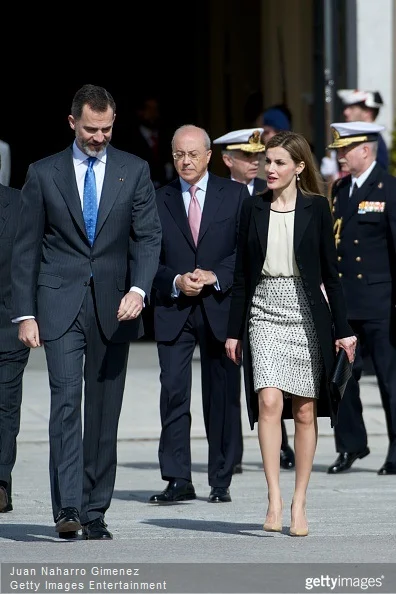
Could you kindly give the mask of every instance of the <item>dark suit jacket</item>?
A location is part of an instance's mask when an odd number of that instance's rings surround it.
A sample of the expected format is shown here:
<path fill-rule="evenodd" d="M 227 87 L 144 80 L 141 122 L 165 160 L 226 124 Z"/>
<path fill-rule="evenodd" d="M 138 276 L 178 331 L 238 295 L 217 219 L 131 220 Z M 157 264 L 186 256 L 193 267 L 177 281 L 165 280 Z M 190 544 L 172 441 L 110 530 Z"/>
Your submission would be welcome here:
<path fill-rule="evenodd" d="M 146 162 L 135 156 L 108 146 L 105 176 L 99 206 L 95 240 L 92 249 L 87 238 L 73 164 L 71 145 L 66 150 L 30 165 L 22 193 L 22 209 L 12 259 L 13 281 L 13 317 L 32 315 L 37 317 L 41 338 L 46 341 L 58 338 L 68 329 L 78 314 L 92 273 L 95 285 L 95 296 L 100 324 L 107 339 L 122 342 L 137 338 L 141 333 L 141 319 L 118 323 L 117 310 L 123 296 L 134 284 L 150 295 L 151 283 L 158 266 L 161 231 L 155 200 L 155 192 L 149 176 L 149 168 Z"/>
<path fill-rule="evenodd" d="M 260 178 L 255 178 L 254 181 L 254 191 L 253 196 L 258 192 L 263 192 L 267 187 L 267 181 Z"/>
<path fill-rule="evenodd" d="M 0 184 L 0 351 L 3 352 L 24 349 L 23 343 L 18 340 L 18 326 L 12 323 L 10 318 L 12 311 L 11 276 L 11 263 L 12 249 L 19 218 L 20 208 L 20 190 L 4 186 Z"/>
<path fill-rule="evenodd" d="M 330 207 L 326 198 L 322 196 L 307 196 L 298 191 L 296 205 L 294 227 L 294 246 L 295 256 L 312 314 L 321 349 L 324 365 L 318 409 L 318 416 L 331 415 L 329 404 L 328 379 L 334 363 L 335 352 L 334 339 L 354 335 L 346 320 L 346 307 L 338 273 Z M 268 191 L 244 203 L 241 212 L 240 229 L 228 329 L 228 337 L 244 340 L 244 370 L 249 418 L 252 430 L 258 418 L 258 398 L 253 389 L 252 371 L 247 332 L 247 325 L 252 300 L 265 261 L 272 192 Z M 286 400 L 284 408 L 284 418 L 291 418 L 290 400 Z M 330 310 L 319 286 L 323 281 L 329 299 Z"/>
<path fill-rule="evenodd" d="M 210 326 L 216 338 L 221 341 L 225 341 L 227 328 L 231 287 L 234 273 L 236 246 L 240 211 L 244 198 L 251 199 L 246 185 L 210 174 L 208 182 L 197 248 L 194 243 L 189 226 L 184 204 L 179 179 L 164 187 L 157 190 L 157 204 L 163 231 L 159 269 L 153 283 L 156 294 L 154 316 L 155 338 L 159 341 L 171 341 L 178 335 L 185 323 L 193 305 L 198 302 L 202 302 Z M 216 274 L 221 290 L 217 291 L 213 286 L 204 287 L 199 297 L 188 297 L 181 293 L 177 299 L 171 297 L 173 282 L 176 275 L 191 272 L 198 267 L 207 270 L 211 270 Z"/>
<path fill-rule="evenodd" d="M 377 164 L 360 189 L 349 199 L 351 179 L 349 175 L 336 182 L 333 187 L 333 216 L 335 220 L 342 218 L 340 232 L 340 239 L 337 250 L 339 272 L 347 303 L 348 319 L 371 319 L 388 318 L 394 309 L 396 289 L 396 178 L 388 174 Z"/>

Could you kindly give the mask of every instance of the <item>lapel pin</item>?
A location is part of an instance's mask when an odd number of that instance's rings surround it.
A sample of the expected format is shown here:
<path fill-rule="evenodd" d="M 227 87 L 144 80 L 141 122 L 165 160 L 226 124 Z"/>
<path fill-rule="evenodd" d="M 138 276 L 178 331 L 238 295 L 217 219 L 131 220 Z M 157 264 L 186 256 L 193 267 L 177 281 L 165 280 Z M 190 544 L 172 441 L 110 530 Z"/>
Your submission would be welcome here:
<path fill-rule="evenodd" d="M 378 183 L 378 187 L 380 190 L 383 186 L 383 183 L 381 182 Z"/>
<path fill-rule="evenodd" d="M 124 180 L 124 178 L 119 178 L 119 181 L 123 182 Z"/>

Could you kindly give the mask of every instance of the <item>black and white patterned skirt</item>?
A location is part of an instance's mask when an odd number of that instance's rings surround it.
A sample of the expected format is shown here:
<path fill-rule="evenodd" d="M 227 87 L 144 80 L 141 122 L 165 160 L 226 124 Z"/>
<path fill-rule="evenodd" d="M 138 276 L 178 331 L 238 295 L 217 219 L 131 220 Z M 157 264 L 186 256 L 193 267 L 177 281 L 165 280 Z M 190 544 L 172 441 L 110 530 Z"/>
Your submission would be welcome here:
<path fill-rule="evenodd" d="M 283 391 L 286 397 L 294 395 L 311 398 L 318 398 L 319 394 L 323 365 L 320 347 L 309 304 L 300 277 L 270 277 L 262 275 L 261 279 L 256 288 L 252 303 L 249 321 L 249 338 L 253 369 L 254 388 L 256 392 L 265 387 L 275 387 Z"/>

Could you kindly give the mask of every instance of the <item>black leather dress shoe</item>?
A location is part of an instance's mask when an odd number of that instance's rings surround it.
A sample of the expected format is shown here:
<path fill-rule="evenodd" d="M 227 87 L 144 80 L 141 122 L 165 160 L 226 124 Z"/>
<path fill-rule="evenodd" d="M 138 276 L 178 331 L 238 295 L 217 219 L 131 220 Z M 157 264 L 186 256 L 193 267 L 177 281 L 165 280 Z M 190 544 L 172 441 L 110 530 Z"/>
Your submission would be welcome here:
<path fill-rule="evenodd" d="M 367 446 L 365 449 L 359 452 L 350 452 L 340 453 L 336 460 L 334 464 L 328 468 L 327 473 L 330 474 L 335 474 L 339 473 L 344 472 L 350 469 L 352 465 L 357 459 L 361 459 L 365 457 L 370 454 L 370 450 Z"/>
<path fill-rule="evenodd" d="M 59 532 L 59 538 L 67 540 L 70 540 L 77 539 L 78 535 L 78 532 L 76 531 L 68 531 L 66 532 Z"/>
<path fill-rule="evenodd" d="M 83 539 L 88 540 L 112 540 L 113 536 L 111 532 L 107 529 L 107 525 L 103 518 L 98 518 L 82 526 L 82 533 Z"/>
<path fill-rule="evenodd" d="M 0 487 L 0 512 L 4 512 L 8 505 L 8 497 L 7 492 L 5 487 L 1 486 Z"/>
<path fill-rule="evenodd" d="M 71 532 L 81 530 L 81 525 L 78 510 L 73 507 L 65 507 L 60 510 L 56 518 L 56 522 L 55 529 L 57 533 Z"/>
<path fill-rule="evenodd" d="M 385 462 L 382 467 L 378 470 L 378 475 L 396 475 L 396 464 L 389 462 Z"/>
<path fill-rule="evenodd" d="M 7 506 L 4 509 L 0 510 L 0 513 L 5 513 L 9 512 L 13 510 L 13 506 L 11 502 L 8 502 Z"/>
<path fill-rule="evenodd" d="M 239 463 L 234 465 L 232 474 L 242 474 L 243 472 L 242 463 Z"/>
<path fill-rule="evenodd" d="M 208 502 L 212 502 L 216 503 L 221 502 L 231 502 L 231 498 L 229 489 L 224 487 L 212 487 L 211 490 L 208 500 Z"/>
<path fill-rule="evenodd" d="M 291 469 L 295 467 L 295 457 L 294 453 L 292 449 L 288 444 L 285 448 L 281 449 L 280 454 L 280 464 L 281 468 L 286 469 Z"/>
<path fill-rule="evenodd" d="M 196 499 L 196 495 L 195 490 L 192 483 L 190 482 L 185 483 L 184 481 L 180 484 L 177 479 L 169 482 L 165 490 L 158 494 L 152 495 L 149 500 L 149 503 L 165 504 Z"/>

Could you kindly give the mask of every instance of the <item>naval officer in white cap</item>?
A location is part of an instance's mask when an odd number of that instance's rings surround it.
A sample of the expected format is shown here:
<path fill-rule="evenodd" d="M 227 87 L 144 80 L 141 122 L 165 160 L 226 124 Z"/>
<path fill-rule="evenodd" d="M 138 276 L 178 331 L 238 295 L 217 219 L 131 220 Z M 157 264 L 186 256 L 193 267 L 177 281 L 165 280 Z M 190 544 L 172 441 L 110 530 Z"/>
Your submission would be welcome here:
<path fill-rule="evenodd" d="M 265 146 L 261 141 L 264 128 L 253 128 L 249 129 L 242 129 L 230 132 L 214 140 L 213 144 L 221 145 L 222 158 L 224 163 L 229 170 L 231 179 L 246 184 L 251 196 L 266 189 L 266 181 L 258 177 L 259 165 L 265 154 Z M 235 391 L 233 400 L 237 403 L 235 409 L 236 420 L 235 425 L 238 429 L 236 452 L 237 452 L 233 474 L 242 473 L 243 438 L 240 417 L 240 403 L 241 381 L 240 368 L 233 364 L 230 369 L 231 379 L 230 383 Z M 295 458 L 293 450 L 288 443 L 288 438 L 284 422 L 282 419 L 282 439 L 280 455 L 280 464 L 282 468 L 287 469 L 295 468 Z"/>
<path fill-rule="evenodd" d="M 266 187 L 266 181 L 257 177 L 260 160 L 264 158 L 265 147 L 261 140 L 261 136 L 263 132 L 263 128 L 253 128 L 251 129 L 243 129 L 230 132 L 214 140 L 213 144 L 221 145 L 222 158 L 224 163 L 229 170 L 231 179 L 247 185 L 250 195 L 254 194 L 258 191 L 263 191 Z"/>
<path fill-rule="evenodd" d="M 368 123 L 374 123 L 378 116 L 380 109 L 383 104 L 382 97 L 378 91 L 365 91 L 353 89 L 341 89 L 336 92 L 343 105 L 343 114 L 346 122 L 353 122 L 360 121 Z M 323 158 L 321 165 L 321 172 L 324 177 L 335 179 L 341 176 L 337 164 L 336 153 L 332 151 L 331 156 Z M 377 163 L 386 171 L 388 171 L 389 163 L 389 158 L 388 149 L 384 140 L 380 133 L 378 137 Z"/>
<path fill-rule="evenodd" d="M 377 152 L 380 134 L 384 127 L 371 122 L 355 121 L 331 124 L 333 141 L 328 148 L 336 150 L 341 170 L 349 173 L 334 183 L 332 195 L 332 206 L 336 239 L 339 274 L 346 299 L 348 321 L 359 341 L 352 377 L 349 381 L 339 409 L 338 422 L 335 428 L 336 449 L 339 455 L 334 464 L 328 468 L 328 473 L 335 474 L 349 470 L 355 461 L 369 455 L 367 435 L 362 413 L 362 405 L 359 393 L 359 382 L 363 367 L 361 353 L 362 349 L 370 354 L 376 374 L 388 432 L 389 444 L 384 463 L 378 471 L 378 475 L 396 475 L 396 322 L 395 318 L 396 256 L 396 178 L 386 173 L 377 161 Z"/>

